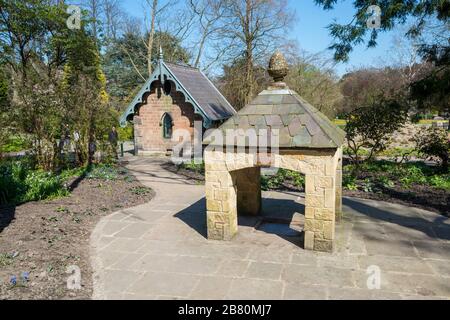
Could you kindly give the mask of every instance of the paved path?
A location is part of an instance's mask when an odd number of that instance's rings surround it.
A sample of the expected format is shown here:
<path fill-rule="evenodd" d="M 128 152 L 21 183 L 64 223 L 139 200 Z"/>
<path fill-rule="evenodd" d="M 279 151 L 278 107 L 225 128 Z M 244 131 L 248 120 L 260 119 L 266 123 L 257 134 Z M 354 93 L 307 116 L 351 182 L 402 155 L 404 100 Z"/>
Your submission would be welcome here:
<path fill-rule="evenodd" d="M 344 199 L 345 219 L 336 228 L 336 249 L 334 254 L 308 252 L 301 248 L 299 232 L 303 219 L 303 199 L 301 194 L 272 192 L 264 193 L 264 215 L 271 224 L 254 218 L 240 218 L 239 233 L 231 242 L 208 241 L 206 237 L 204 187 L 166 171 L 161 166 L 163 160 L 144 158 L 130 158 L 129 168 L 141 182 L 156 191 L 156 197 L 149 203 L 114 213 L 102 219 L 95 228 L 91 238 L 92 262 L 94 266 L 94 299 L 393 299 L 450 298 L 450 219 L 422 210 L 389 203 L 349 198 Z M 367 267 L 377 265 L 381 273 L 381 289 L 372 291 L 367 288 Z M 290 226 L 278 223 L 285 219 L 294 221 Z"/>

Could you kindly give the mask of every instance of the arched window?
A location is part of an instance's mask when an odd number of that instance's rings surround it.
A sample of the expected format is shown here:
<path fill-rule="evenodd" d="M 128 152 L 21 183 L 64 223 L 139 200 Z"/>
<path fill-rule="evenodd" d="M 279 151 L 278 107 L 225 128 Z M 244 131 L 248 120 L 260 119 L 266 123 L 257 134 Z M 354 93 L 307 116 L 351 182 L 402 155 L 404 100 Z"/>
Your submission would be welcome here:
<path fill-rule="evenodd" d="M 172 132 L 173 122 L 171 116 L 167 113 L 166 112 L 163 116 L 162 121 L 163 133 L 163 137 L 167 139 L 173 138 L 172 137 Z"/>

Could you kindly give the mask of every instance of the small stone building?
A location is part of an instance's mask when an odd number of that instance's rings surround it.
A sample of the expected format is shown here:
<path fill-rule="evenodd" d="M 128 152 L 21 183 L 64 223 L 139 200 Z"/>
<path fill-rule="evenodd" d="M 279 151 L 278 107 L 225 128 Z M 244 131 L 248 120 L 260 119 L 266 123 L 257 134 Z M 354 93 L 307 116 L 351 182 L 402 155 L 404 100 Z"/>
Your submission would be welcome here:
<path fill-rule="evenodd" d="M 297 171 L 305 175 L 305 208 L 304 243 L 305 249 L 329 252 L 333 250 L 335 222 L 341 217 L 342 149 L 345 133 L 335 125 L 330 120 L 293 91 L 282 82 L 288 71 L 287 64 L 283 56 L 277 52 L 271 59 L 268 72 L 274 79 L 274 83 L 266 90 L 260 93 L 254 100 L 226 122 L 214 133 L 205 138 L 204 143 L 209 145 L 205 150 L 205 172 L 207 209 L 207 233 L 209 239 L 222 240 L 230 240 L 238 231 L 238 214 L 259 215 L 261 208 L 260 167 L 277 167 Z M 232 132 L 236 133 L 231 141 L 223 138 Z M 252 133 L 257 136 L 257 142 L 250 143 Z"/>
<path fill-rule="evenodd" d="M 201 121 L 203 130 L 217 127 L 237 112 L 234 109 L 209 79 L 198 69 L 189 66 L 169 63 L 164 61 L 161 52 L 153 73 L 130 104 L 122 115 L 120 121 L 121 126 L 126 126 L 128 121 L 132 121 L 134 126 L 135 148 L 135 153 L 140 155 L 160 153 L 165 154 L 180 142 L 172 139 L 174 131 L 178 129 L 184 129 L 191 135 L 191 141 L 194 141 L 194 121 Z"/>

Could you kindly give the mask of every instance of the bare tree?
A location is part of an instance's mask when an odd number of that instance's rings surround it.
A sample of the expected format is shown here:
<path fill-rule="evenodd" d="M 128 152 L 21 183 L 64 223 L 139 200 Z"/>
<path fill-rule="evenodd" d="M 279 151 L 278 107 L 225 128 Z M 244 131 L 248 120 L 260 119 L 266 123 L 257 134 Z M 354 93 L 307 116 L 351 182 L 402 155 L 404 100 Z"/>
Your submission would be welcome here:
<path fill-rule="evenodd" d="M 196 45 L 196 51 L 194 63 L 194 67 L 198 67 L 203 56 L 206 44 L 211 37 L 220 31 L 222 27 L 220 23 L 221 19 L 225 18 L 226 15 L 227 1 L 219 0 L 189 0 L 189 8 L 194 15 L 195 15 L 200 37 L 198 42 Z M 217 57 L 213 60 L 217 60 Z"/>
<path fill-rule="evenodd" d="M 122 26 L 122 32 L 125 34 L 141 34 L 142 30 L 141 26 L 143 25 L 143 20 L 135 17 L 128 16 L 125 13 L 122 20 L 123 21 Z"/>
<path fill-rule="evenodd" d="M 104 15 L 105 23 L 106 35 L 108 39 L 116 40 L 120 31 L 124 25 L 124 21 L 125 15 L 122 10 L 119 0 L 103 0 L 102 7 Z"/>
<path fill-rule="evenodd" d="M 342 98 L 338 78 L 334 72 L 336 63 L 331 57 L 328 57 L 322 53 L 310 54 L 300 50 L 294 46 L 289 48 L 286 55 L 289 65 L 290 71 L 285 80 L 289 87 L 295 91 L 313 105 L 320 111 L 332 119 L 335 115 L 336 111 L 335 107 Z"/>
<path fill-rule="evenodd" d="M 225 0 L 227 9 L 226 18 L 221 30 L 221 36 L 223 40 L 223 44 L 229 48 L 228 58 L 235 59 L 243 57 L 245 61 L 245 80 L 244 85 L 246 92 L 246 103 L 252 99 L 254 94 L 254 83 L 255 79 L 254 70 L 255 62 L 262 60 L 278 46 L 283 38 L 283 33 L 290 25 L 293 21 L 295 12 L 288 8 L 287 0 L 273 0 L 269 1 L 253 0 Z"/>
<path fill-rule="evenodd" d="M 152 51 L 154 38 L 155 30 L 155 21 L 157 13 L 158 5 L 158 0 L 146 0 L 149 5 L 151 14 L 150 13 L 151 20 L 150 25 L 150 29 L 148 37 L 147 52 L 147 59 L 149 77 L 152 73 Z"/>
<path fill-rule="evenodd" d="M 147 30 L 148 38 L 145 44 L 147 49 L 147 65 L 149 76 L 151 75 L 152 71 L 152 49 L 154 46 L 155 35 L 159 17 L 169 8 L 171 8 L 177 4 L 178 0 L 170 0 L 166 1 L 162 6 L 159 0 L 145 0 L 148 7 L 146 10 L 149 8 L 149 20 L 150 18 L 149 29 Z M 145 16 L 145 20 L 148 21 L 146 14 Z M 177 24 L 172 22 L 171 20 L 172 24 Z"/>
<path fill-rule="evenodd" d="M 166 10 L 160 12 L 160 13 L 157 17 L 157 24 L 159 32 L 170 34 L 176 38 L 181 42 L 185 42 L 186 46 L 188 46 L 188 43 L 192 42 L 192 35 L 196 21 L 195 20 L 195 13 L 188 9 L 184 6 L 180 6 L 178 1 L 174 0 L 173 2 L 168 2 Z M 173 23 L 173 21 L 177 21 L 177 23 Z"/>
<path fill-rule="evenodd" d="M 393 68 L 398 69 L 402 80 L 402 85 L 408 86 L 420 76 L 429 66 L 425 63 L 423 63 L 420 53 L 420 43 L 418 39 L 409 39 L 404 37 L 405 30 L 403 27 L 403 35 L 400 30 L 393 38 L 392 49 L 389 54 L 388 61 L 383 61 L 379 64 Z"/>

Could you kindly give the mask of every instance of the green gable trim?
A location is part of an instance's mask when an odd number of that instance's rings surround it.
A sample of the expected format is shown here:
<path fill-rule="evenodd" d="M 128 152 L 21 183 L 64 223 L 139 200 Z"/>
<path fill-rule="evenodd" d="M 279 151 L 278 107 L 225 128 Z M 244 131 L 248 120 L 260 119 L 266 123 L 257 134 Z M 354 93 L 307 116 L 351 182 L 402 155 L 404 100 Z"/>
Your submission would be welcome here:
<path fill-rule="evenodd" d="M 153 82 L 161 80 L 162 84 L 166 81 L 172 81 L 175 85 L 175 90 L 179 92 L 183 93 L 186 102 L 190 103 L 194 109 L 194 113 L 200 115 L 203 120 L 203 125 L 205 128 L 209 128 L 212 126 L 212 122 L 205 112 L 192 96 L 185 88 L 182 84 L 170 70 L 168 66 L 161 60 L 159 60 L 153 73 L 142 87 L 131 103 L 127 107 L 125 111 L 120 118 L 120 126 L 125 127 L 130 118 L 134 116 L 139 106 L 143 103 L 143 96 L 151 91 L 151 86 Z"/>

